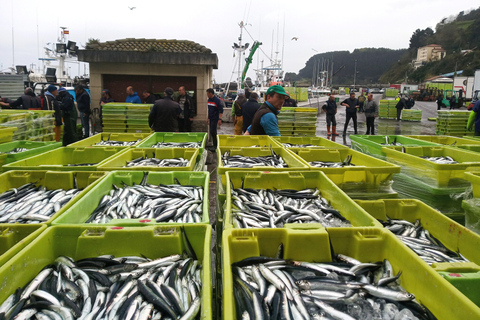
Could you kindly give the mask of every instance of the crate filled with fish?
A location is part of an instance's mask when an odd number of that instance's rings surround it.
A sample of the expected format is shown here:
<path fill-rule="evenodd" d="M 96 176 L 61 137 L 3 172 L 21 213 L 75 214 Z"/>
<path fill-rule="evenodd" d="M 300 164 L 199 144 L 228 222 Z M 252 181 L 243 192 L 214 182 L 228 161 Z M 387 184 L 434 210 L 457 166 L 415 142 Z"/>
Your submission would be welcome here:
<path fill-rule="evenodd" d="M 300 157 L 308 166 L 310 170 L 325 172 L 336 185 L 344 184 L 346 188 L 348 184 L 354 185 L 365 186 L 371 191 L 376 191 L 384 181 L 391 181 L 394 173 L 400 172 L 400 167 L 398 166 L 351 149 L 317 149 L 291 148 L 290 150 Z"/>
<path fill-rule="evenodd" d="M 0 144 L 0 167 L 6 164 L 13 162 L 38 154 L 60 147 L 62 144 L 59 142 L 43 142 L 21 141 L 15 141 L 13 142 Z"/>
<path fill-rule="evenodd" d="M 171 226 L 134 228 L 108 227 L 91 228 L 76 226 L 49 228 L 39 237 L 14 256 L 7 264 L 0 268 L 0 274 L 4 284 L 0 294 L 0 311 L 8 319 L 50 318 L 55 319 L 98 319 L 102 318 L 131 319 L 135 317 L 142 319 L 212 319 L 211 271 L 210 258 L 211 226 L 207 225 L 176 227 Z"/>
<path fill-rule="evenodd" d="M 77 201 L 100 180 L 106 175 L 102 172 L 74 171 L 67 172 L 53 171 L 9 171 L 0 175 L 0 224 L 4 224 L 8 223 L 13 224 L 49 224 Z"/>
<path fill-rule="evenodd" d="M 480 169 L 480 154 L 471 151 L 449 147 L 426 146 L 410 147 L 383 147 L 382 150 L 386 155 L 387 161 L 400 165 L 402 168 L 402 172 L 433 186 L 442 188 L 449 187 L 455 188 L 469 186 L 468 181 L 464 180 L 464 172 L 476 169 Z"/>
<path fill-rule="evenodd" d="M 250 135 L 246 136 L 240 135 L 217 135 L 217 141 L 219 147 L 234 147 L 238 148 L 253 147 L 281 147 L 282 145 L 273 137 L 266 135 Z"/>
<path fill-rule="evenodd" d="M 429 142 L 424 140 L 416 139 L 413 137 L 408 137 L 400 135 L 350 135 L 352 149 L 359 151 L 363 153 L 378 157 L 385 160 L 385 154 L 382 150 L 382 147 L 387 146 L 439 146 L 440 144 L 433 142 Z"/>
<path fill-rule="evenodd" d="M 446 146 L 456 147 L 464 145 L 480 145 L 480 141 L 472 138 L 465 138 L 449 136 L 427 135 L 411 135 L 406 137 L 415 139 Z"/>
<path fill-rule="evenodd" d="M 3 166 L 3 171 L 14 170 L 44 170 L 67 171 L 96 171 L 98 166 L 122 150 L 123 148 L 114 147 L 98 148 L 92 148 L 88 147 L 84 148 L 65 147 L 52 150 L 31 157 L 7 164 Z"/>
<path fill-rule="evenodd" d="M 151 172 L 129 171 L 116 171 L 110 173 L 81 199 L 76 202 L 71 208 L 52 223 L 53 225 L 68 224 L 87 224 L 130 225 L 143 225 L 159 223 L 209 223 L 209 205 L 208 190 L 209 176 L 208 172 Z"/>
<path fill-rule="evenodd" d="M 329 228 L 326 234 L 311 231 L 304 235 L 293 229 L 269 230 L 226 230 L 223 236 L 223 319 L 259 318 L 281 319 L 287 317 L 294 319 L 313 319 L 320 315 L 330 319 L 472 319 L 480 317 L 480 308 L 463 295 L 432 268 L 427 265 L 412 251 L 406 247 L 392 234 L 381 229 L 347 228 Z"/>
<path fill-rule="evenodd" d="M 197 162 L 199 155 L 199 150 L 190 148 L 171 148 L 167 149 L 149 148 L 133 148 L 129 149 L 126 149 L 103 163 L 98 168 L 98 170 L 110 171 L 119 170 L 148 171 L 193 171 Z"/>
<path fill-rule="evenodd" d="M 394 234 L 407 246 L 428 264 L 431 265 L 435 263 L 466 263 L 471 261 L 480 265 L 480 255 L 477 248 L 480 244 L 480 235 L 476 234 L 460 224 L 450 219 L 438 211 L 419 200 L 409 199 L 388 199 L 384 200 L 355 201 L 372 216 L 380 221 L 385 228 Z"/>
<path fill-rule="evenodd" d="M 194 132 L 183 133 L 161 132 L 155 132 L 140 144 L 136 148 L 199 148 L 202 153 L 206 145 L 207 133 L 200 133 Z"/>
<path fill-rule="evenodd" d="M 422 110 L 410 109 L 403 109 L 401 115 L 401 119 L 404 121 L 415 121 L 420 122 L 422 118 Z"/>
<path fill-rule="evenodd" d="M 465 226 L 480 235 L 480 174 L 479 170 L 474 172 L 465 172 L 464 176 L 472 185 L 472 191 L 471 193 L 472 197 L 469 197 L 462 201 L 462 207 L 465 211 Z"/>
<path fill-rule="evenodd" d="M 142 134 L 114 133 L 98 133 L 90 137 L 68 145 L 68 147 L 102 147 L 100 148 L 109 147 L 123 147 L 125 148 L 138 146 L 138 145 L 151 135 L 149 134 Z"/>
<path fill-rule="evenodd" d="M 307 165 L 297 156 L 288 150 L 282 147 L 263 147 L 259 148 L 243 147 L 220 147 L 219 145 L 217 153 L 218 158 L 217 173 L 219 175 L 223 175 L 228 171 L 242 171 L 247 169 L 265 171 L 291 171 L 308 170 Z"/>
<path fill-rule="evenodd" d="M 305 137 L 280 136 L 276 137 L 271 137 L 275 140 L 282 144 L 284 148 L 320 148 L 341 149 L 348 149 L 348 147 L 344 145 L 337 143 L 325 138 L 321 137 Z"/>
<path fill-rule="evenodd" d="M 353 226 L 372 227 L 380 227 L 380 224 L 363 210 L 321 172 L 307 172 L 283 172 L 275 173 L 253 172 L 227 172 L 226 176 L 227 182 L 227 205 L 224 223 L 226 228 L 282 228 L 287 226 L 294 227 L 298 224 L 310 225 L 314 224 L 326 227 L 349 227 Z"/>

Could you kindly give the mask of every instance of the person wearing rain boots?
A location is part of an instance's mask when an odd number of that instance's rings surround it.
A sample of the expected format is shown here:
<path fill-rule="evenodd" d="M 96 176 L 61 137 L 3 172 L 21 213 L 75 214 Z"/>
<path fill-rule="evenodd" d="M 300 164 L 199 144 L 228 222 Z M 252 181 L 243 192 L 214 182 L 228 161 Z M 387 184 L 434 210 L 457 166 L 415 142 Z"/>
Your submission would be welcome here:
<path fill-rule="evenodd" d="M 330 95 L 329 99 L 328 99 L 322 107 L 326 114 L 327 130 L 327 136 L 331 136 L 333 133 L 333 136 L 338 136 L 337 132 L 336 131 L 336 121 L 335 116 L 337 112 L 337 102 L 336 104 L 334 95 Z M 330 130 L 330 126 L 332 126 L 332 133 Z"/>
<path fill-rule="evenodd" d="M 378 117 L 379 110 L 379 106 L 378 105 L 373 98 L 373 94 L 369 93 L 367 97 L 367 101 L 365 103 L 364 111 L 366 119 L 366 126 L 367 128 L 366 135 L 370 135 L 368 134 L 374 135 L 374 126 L 375 118 Z"/>

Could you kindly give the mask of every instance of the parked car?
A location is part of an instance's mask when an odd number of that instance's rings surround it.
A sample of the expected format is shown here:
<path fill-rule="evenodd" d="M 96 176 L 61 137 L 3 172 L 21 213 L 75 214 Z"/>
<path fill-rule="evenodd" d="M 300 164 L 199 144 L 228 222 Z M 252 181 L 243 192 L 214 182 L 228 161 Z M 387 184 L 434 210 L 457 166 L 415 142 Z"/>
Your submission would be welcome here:
<path fill-rule="evenodd" d="M 369 93 L 376 94 L 380 94 L 382 93 L 380 89 L 378 88 L 373 88 L 369 90 Z"/>

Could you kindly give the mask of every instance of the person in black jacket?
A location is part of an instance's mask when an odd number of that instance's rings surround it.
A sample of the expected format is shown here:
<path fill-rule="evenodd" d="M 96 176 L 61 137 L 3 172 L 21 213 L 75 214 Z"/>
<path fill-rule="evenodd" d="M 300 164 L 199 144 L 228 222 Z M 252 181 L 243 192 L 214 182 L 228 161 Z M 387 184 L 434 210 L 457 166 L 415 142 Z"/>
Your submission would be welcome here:
<path fill-rule="evenodd" d="M 145 100 L 145 104 L 154 104 L 157 99 L 155 95 L 151 92 L 146 90 L 144 90 L 142 95 Z"/>
<path fill-rule="evenodd" d="M 359 107 L 359 103 L 358 99 L 355 98 L 355 94 L 354 92 L 350 92 L 350 97 L 344 100 L 341 104 L 341 105 L 346 107 L 346 117 L 343 134 L 345 137 L 348 125 L 351 118 L 353 121 L 355 134 L 358 134 L 357 129 L 357 110 Z"/>
<path fill-rule="evenodd" d="M 178 103 L 182 111 L 179 116 L 178 120 L 179 132 L 191 132 L 191 126 L 193 119 L 196 115 L 196 106 L 194 102 L 192 97 L 186 92 L 185 86 L 180 86 L 178 90 L 179 91 L 179 95 L 177 99 L 177 103 Z"/>
<path fill-rule="evenodd" d="M 59 103 L 56 97 L 58 93 L 58 88 L 54 85 L 49 85 L 45 94 L 46 103 L 44 105 L 44 110 L 53 110 L 54 112 L 53 116 L 55 119 L 54 123 L 55 125 L 54 131 L 55 135 L 55 141 L 60 142 L 61 138 L 61 126 L 63 125 L 62 121 L 62 117 Z"/>
<path fill-rule="evenodd" d="M 24 95 L 20 96 L 16 101 L 9 103 L 4 102 L 0 102 L 0 106 L 9 107 L 9 108 L 18 109 L 26 109 L 24 110 L 33 109 L 41 109 L 41 101 L 39 97 L 35 95 L 32 88 L 31 87 L 27 87 L 24 91 Z"/>
<path fill-rule="evenodd" d="M 337 112 L 337 102 L 336 104 L 334 95 L 330 95 L 329 100 L 328 99 L 322 107 L 322 109 L 326 112 L 327 132 L 327 136 L 331 136 L 331 134 L 333 134 L 333 136 L 338 136 L 338 134 L 336 131 L 336 120 L 335 116 Z M 330 131 L 330 126 L 332 126 L 332 133 Z"/>
<path fill-rule="evenodd" d="M 82 85 L 77 85 L 75 88 L 77 106 L 80 113 L 80 117 L 82 125 L 83 131 L 83 138 L 88 138 L 90 131 L 89 121 L 91 112 L 91 102 L 90 97 L 88 93 Z"/>
<path fill-rule="evenodd" d="M 243 132 L 246 132 L 248 127 L 252 124 L 252 121 L 254 116 L 256 112 L 260 107 L 260 105 L 258 102 L 258 95 L 255 91 L 250 94 L 250 97 L 246 103 L 242 106 L 243 120 Z"/>
<path fill-rule="evenodd" d="M 173 93 L 173 88 L 167 87 L 164 92 L 165 93 L 165 97 L 156 101 L 151 110 L 149 117 L 149 124 L 150 128 L 156 132 L 174 132 L 178 131 L 178 117 L 181 112 L 179 104 L 172 99 Z"/>
<path fill-rule="evenodd" d="M 58 90 L 58 94 L 60 97 L 60 107 L 62 114 L 64 124 L 63 145 L 64 146 L 68 145 L 77 141 L 78 140 L 77 135 L 76 127 L 77 117 L 77 111 L 75 107 L 73 96 L 69 94 L 65 88 L 61 88 Z"/>
<path fill-rule="evenodd" d="M 443 103 L 443 95 L 441 94 L 440 93 L 437 97 L 436 101 L 437 105 L 437 112 L 439 109 L 440 111 Z"/>
<path fill-rule="evenodd" d="M 401 115 L 402 110 L 407 107 L 406 100 L 405 98 L 401 97 L 397 104 L 396 103 L 397 115 L 397 121 L 400 121 Z"/>
<path fill-rule="evenodd" d="M 412 95 L 409 95 L 408 99 L 406 99 L 406 103 L 407 109 L 411 109 L 415 104 L 415 100 L 413 99 Z"/>

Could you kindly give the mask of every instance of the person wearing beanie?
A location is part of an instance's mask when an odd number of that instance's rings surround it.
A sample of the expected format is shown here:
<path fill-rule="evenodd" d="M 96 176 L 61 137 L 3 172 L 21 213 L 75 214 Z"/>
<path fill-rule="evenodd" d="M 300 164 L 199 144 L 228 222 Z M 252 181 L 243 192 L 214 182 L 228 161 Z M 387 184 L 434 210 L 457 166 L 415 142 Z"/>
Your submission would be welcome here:
<path fill-rule="evenodd" d="M 242 109 L 243 105 L 247 102 L 247 100 L 245 96 L 245 91 L 242 89 L 238 89 L 237 93 L 237 97 L 232 107 L 232 110 L 231 115 L 233 120 L 234 126 L 234 134 L 237 135 L 242 135 L 243 125 L 243 116 Z"/>
<path fill-rule="evenodd" d="M 173 88 L 167 87 L 164 91 L 164 98 L 157 100 L 151 109 L 149 116 L 149 125 L 152 130 L 156 132 L 178 132 L 178 118 L 182 110 L 177 102 L 173 101 L 172 97 L 174 93 Z"/>
<path fill-rule="evenodd" d="M 62 121 L 62 117 L 59 103 L 56 97 L 58 93 L 57 87 L 54 85 L 49 85 L 45 94 L 46 102 L 44 105 L 44 110 L 53 110 L 54 112 L 53 116 L 55 119 L 55 126 L 54 130 L 55 136 L 55 141 L 60 142 L 61 138 L 61 126 L 63 125 Z"/>
<path fill-rule="evenodd" d="M 60 107 L 64 123 L 63 146 L 66 146 L 77 141 L 78 140 L 76 128 L 77 116 L 77 109 L 74 102 L 73 96 L 64 88 L 60 88 L 58 91 L 58 95 L 60 98 Z"/>

